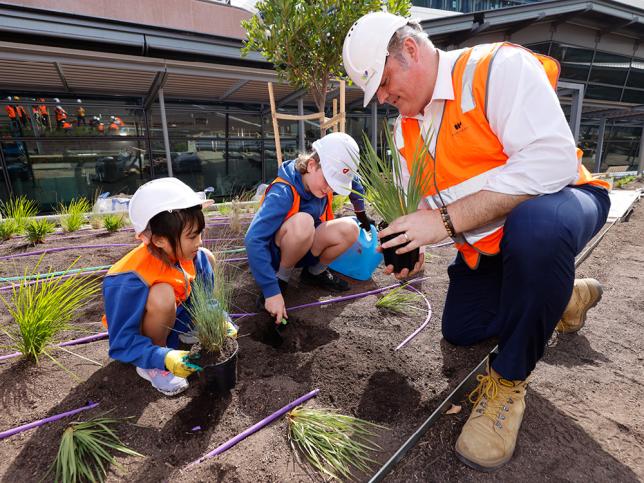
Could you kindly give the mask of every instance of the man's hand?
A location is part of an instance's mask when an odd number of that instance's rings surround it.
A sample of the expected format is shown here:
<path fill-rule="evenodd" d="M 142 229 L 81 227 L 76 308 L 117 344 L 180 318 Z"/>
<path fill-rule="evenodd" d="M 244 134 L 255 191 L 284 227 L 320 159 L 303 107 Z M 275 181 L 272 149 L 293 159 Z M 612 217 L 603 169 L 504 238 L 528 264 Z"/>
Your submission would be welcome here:
<path fill-rule="evenodd" d="M 363 229 L 368 232 L 371 230 L 371 225 L 375 225 L 375 224 L 374 220 L 369 217 L 366 212 L 367 211 L 356 211 L 355 214 L 359 222 L 359 226 Z"/>
<path fill-rule="evenodd" d="M 288 319 L 284 299 L 281 293 L 265 299 L 265 308 L 268 313 L 275 318 L 275 324 L 281 324 L 282 319 Z"/>
<path fill-rule="evenodd" d="M 441 241 L 447 237 L 447 232 L 443 224 L 442 219 L 438 210 L 426 210 L 422 209 L 413 213 L 401 217 L 395 220 L 386 228 L 379 232 L 379 239 L 392 234 L 399 234 L 382 245 L 383 248 L 395 247 L 406 244 L 396 250 L 396 254 L 403 254 L 411 251 L 419 247 Z"/>
<path fill-rule="evenodd" d="M 387 265 L 384 269 L 384 273 L 388 275 L 393 273 L 397 280 L 404 280 L 408 278 L 412 277 L 419 273 L 423 268 L 424 263 L 425 259 L 424 253 L 421 246 L 421 252 L 419 256 L 419 259 L 414 266 L 410 272 L 407 268 L 403 268 L 401 272 L 395 274 L 393 265 Z"/>
<path fill-rule="evenodd" d="M 186 378 L 194 372 L 200 369 L 195 365 L 190 363 L 186 360 L 189 353 L 188 351 L 172 350 L 165 355 L 165 365 L 168 371 L 169 371 L 177 377 Z"/>

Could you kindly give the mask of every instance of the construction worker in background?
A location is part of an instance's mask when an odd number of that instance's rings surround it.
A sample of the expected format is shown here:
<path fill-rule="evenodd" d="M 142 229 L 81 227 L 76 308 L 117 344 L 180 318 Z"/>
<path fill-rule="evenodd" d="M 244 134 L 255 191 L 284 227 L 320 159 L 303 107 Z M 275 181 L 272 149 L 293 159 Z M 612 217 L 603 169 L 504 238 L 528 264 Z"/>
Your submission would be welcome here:
<path fill-rule="evenodd" d="M 38 109 L 39 110 L 41 123 L 44 128 L 49 128 L 51 127 L 49 123 L 49 115 L 47 105 L 43 103 L 45 103 L 45 99 L 43 98 L 39 98 L 38 100 L 39 104 Z"/>
<path fill-rule="evenodd" d="M 81 125 L 86 126 L 87 126 L 86 115 L 86 111 L 85 109 L 82 105 L 77 108 L 76 117 L 77 115 L 77 126 L 80 127 Z"/>
<path fill-rule="evenodd" d="M 15 105 L 17 117 L 21 127 L 27 127 L 29 124 L 29 117 L 27 113 L 27 112 L 22 105 Z M 16 96 L 15 95 L 14 100 L 15 101 L 20 101 L 20 97 Z"/>
<path fill-rule="evenodd" d="M 343 50 L 344 68 L 355 83 L 363 89 L 365 108 L 375 94 L 379 102 L 394 105 L 401 113 L 395 124 L 394 141 L 402 156 L 402 179 L 407 182 L 419 141 L 428 145 L 429 154 L 424 160 L 427 176 L 434 175 L 419 211 L 393 221 L 379 236 L 399 234 L 382 247 L 398 246 L 400 254 L 451 236 L 459 253 L 448 269 L 450 279 L 441 328 L 445 339 L 455 345 L 471 345 L 490 337 L 498 337 L 499 353 L 488 362 L 487 374 L 479 377 L 480 384 L 469 396 L 475 405 L 456 443 L 457 457 L 470 466 L 487 472 L 501 466 L 511 459 L 524 412 L 527 379 L 539 360 L 554 329 L 569 333 L 583 327 L 587 311 L 601 299 L 602 289 L 596 279 L 575 280 L 575 257 L 605 223 L 610 205 L 607 183 L 593 179 L 579 161 L 571 132 L 554 91 L 560 68 L 556 61 L 507 42 L 481 45 L 447 52 L 436 49 L 418 23 L 382 11 L 361 16 L 346 35 Z M 422 267 L 422 258 L 414 269 L 395 274 L 398 279 L 413 275 Z"/>
<path fill-rule="evenodd" d="M 17 112 L 16 107 L 12 104 L 5 104 L 5 110 L 9 118 L 11 130 L 20 130 L 20 125 L 17 116 Z M 11 97 L 7 98 L 11 101 Z"/>
<path fill-rule="evenodd" d="M 63 128 L 63 124 L 66 122 L 67 118 L 67 114 L 65 110 L 60 105 L 56 105 L 55 110 L 55 114 L 57 126 L 58 130 L 59 129 Z M 57 102 L 59 101 L 55 99 L 56 103 Z"/>

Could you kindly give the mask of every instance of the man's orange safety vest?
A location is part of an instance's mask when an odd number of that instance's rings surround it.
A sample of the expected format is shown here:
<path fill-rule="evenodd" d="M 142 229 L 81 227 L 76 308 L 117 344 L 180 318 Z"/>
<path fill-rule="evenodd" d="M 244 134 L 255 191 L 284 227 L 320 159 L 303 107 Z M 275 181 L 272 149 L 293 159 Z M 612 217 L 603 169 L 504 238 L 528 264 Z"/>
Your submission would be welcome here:
<path fill-rule="evenodd" d="M 9 118 L 11 119 L 15 119 L 16 117 L 16 111 L 13 105 L 7 105 L 6 104 L 5 109 Z"/>
<path fill-rule="evenodd" d="M 288 181 L 278 176 L 267 188 L 260 201 L 260 207 L 264 200 L 266 194 L 275 183 L 282 183 L 288 185 L 291 189 L 294 198 L 293 203 L 284 220 L 285 221 L 295 214 L 299 212 L 300 202 L 300 196 L 295 187 Z M 332 206 L 333 196 L 333 192 L 327 192 L 327 203 L 325 211 L 320 217 L 321 222 L 329 221 L 334 219 L 334 215 Z"/>
<path fill-rule="evenodd" d="M 483 44 L 464 50 L 455 63 L 452 73 L 455 99 L 445 101 L 443 116 L 437 134 L 435 156 L 427 155 L 423 170 L 425 176 L 433 176 L 433 182 L 429 183 L 425 197 L 432 208 L 448 205 L 459 199 L 479 191 L 484 184 L 490 171 L 505 164 L 508 158 L 501 143 L 490 127 L 486 115 L 487 85 L 491 63 L 500 46 L 524 47 L 505 42 Z M 500 219 L 473 230 L 461 233 L 454 239 L 455 245 L 470 268 L 477 268 L 481 255 L 499 254 L 505 219 Z M 406 160 L 409 173 L 413 172 L 413 162 L 419 141 L 423 143 L 418 118 L 399 118 L 404 144 L 399 150 Z M 527 50 L 540 61 L 553 88 L 556 89 L 560 68 L 556 59 Z M 580 162 L 580 150 L 578 150 L 578 179 L 575 185 L 590 184 L 610 188 L 607 182 L 595 179 Z"/>

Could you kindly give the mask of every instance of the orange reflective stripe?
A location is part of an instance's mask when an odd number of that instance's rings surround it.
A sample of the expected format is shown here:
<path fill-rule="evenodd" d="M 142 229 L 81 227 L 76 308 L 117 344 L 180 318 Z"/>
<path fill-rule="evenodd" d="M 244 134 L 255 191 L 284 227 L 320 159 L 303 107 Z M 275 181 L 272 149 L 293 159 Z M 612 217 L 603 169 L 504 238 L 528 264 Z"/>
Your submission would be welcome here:
<path fill-rule="evenodd" d="M 290 187 L 293 194 L 293 203 L 290 209 L 287 213 L 284 220 L 285 221 L 300 211 L 300 196 L 295 187 L 288 181 L 278 176 L 266 189 L 260 201 L 259 207 L 261 206 L 267 193 L 275 183 L 282 183 L 287 185 Z M 327 195 L 327 204 L 324 213 L 319 217 L 322 222 L 334 219 L 334 216 L 332 207 L 333 193 L 329 192 Z"/>
<path fill-rule="evenodd" d="M 466 264 L 472 269 L 476 269 L 478 265 L 480 255 L 494 255 L 499 253 L 500 249 L 500 245 L 504 232 L 503 226 L 477 242 L 473 244 L 465 243 L 455 243 L 454 245 L 461 253 Z"/>

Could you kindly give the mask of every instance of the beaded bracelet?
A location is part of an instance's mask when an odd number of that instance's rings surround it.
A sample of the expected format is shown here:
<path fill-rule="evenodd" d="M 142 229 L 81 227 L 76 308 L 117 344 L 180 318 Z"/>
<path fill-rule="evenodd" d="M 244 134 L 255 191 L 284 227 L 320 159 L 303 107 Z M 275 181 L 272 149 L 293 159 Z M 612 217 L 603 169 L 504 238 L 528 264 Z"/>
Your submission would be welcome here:
<path fill-rule="evenodd" d="M 443 224 L 446 230 L 449 237 L 454 238 L 456 235 L 456 233 L 446 206 L 440 206 L 439 210 Z"/>

